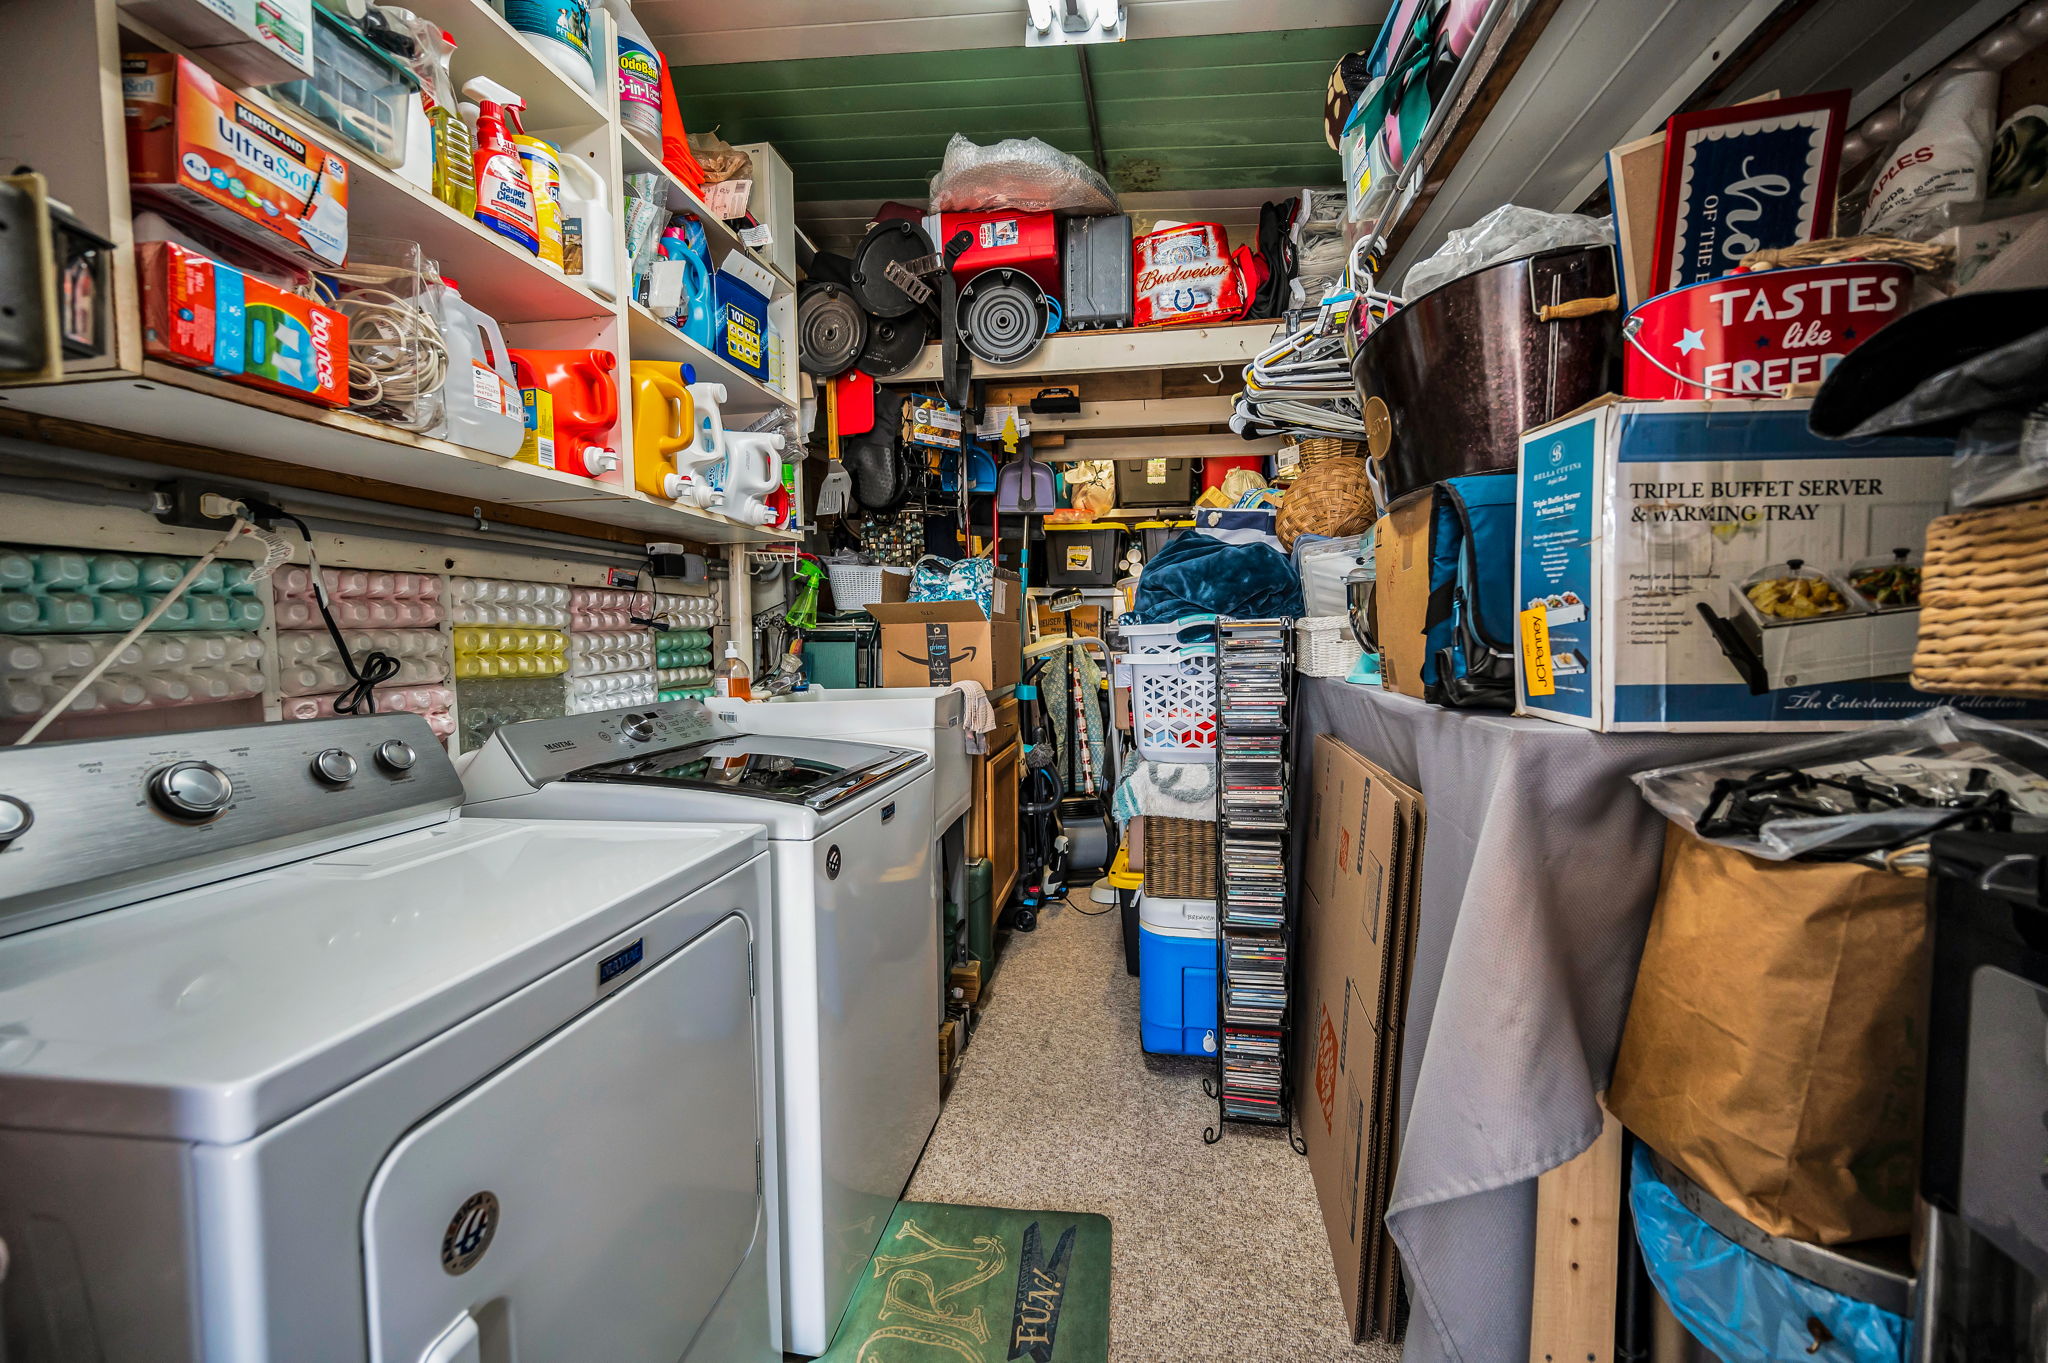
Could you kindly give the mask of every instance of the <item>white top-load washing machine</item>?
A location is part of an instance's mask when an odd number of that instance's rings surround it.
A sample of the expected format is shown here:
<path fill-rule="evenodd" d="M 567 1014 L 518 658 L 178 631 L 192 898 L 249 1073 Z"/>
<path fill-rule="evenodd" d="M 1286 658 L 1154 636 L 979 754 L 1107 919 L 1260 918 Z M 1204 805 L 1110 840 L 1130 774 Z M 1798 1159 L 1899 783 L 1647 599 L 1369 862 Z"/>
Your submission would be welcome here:
<path fill-rule="evenodd" d="M 965 694 L 953 687 L 913 687 L 834 689 L 814 686 L 769 700 L 741 702 L 720 697 L 705 702 L 715 715 L 742 732 L 828 738 L 923 750 L 932 756 L 936 824 L 941 833 L 970 809 L 972 800 L 970 761 L 966 745 Z"/>
<path fill-rule="evenodd" d="M 941 1014 L 930 757 L 919 751 L 837 741 L 737 733 L 695 700 L 514 724 L 501 728 L 463 770 L 472 813 L 523 818 L 758 822 L 768 826 L 774 869 L 779 1149 L 773 1192 L 781 1207 L 783 1348 L 812 1356 L 824 1351 L 938 1116 L 939 1078 L 933 1052 Z"/>
<path fill-rule="evenodd" d="M 750 980 L 769 882 L 758 828 L 535 823 L 458 817 L 461 784 L 422 718 L 392 715 L 0 749 L 0 1234 L 11 1258 L 2 1297 L 10 1363 L 485 1363 L 771 1361 L 770 1245 L 760 1169 L 761 1009 Z"/>

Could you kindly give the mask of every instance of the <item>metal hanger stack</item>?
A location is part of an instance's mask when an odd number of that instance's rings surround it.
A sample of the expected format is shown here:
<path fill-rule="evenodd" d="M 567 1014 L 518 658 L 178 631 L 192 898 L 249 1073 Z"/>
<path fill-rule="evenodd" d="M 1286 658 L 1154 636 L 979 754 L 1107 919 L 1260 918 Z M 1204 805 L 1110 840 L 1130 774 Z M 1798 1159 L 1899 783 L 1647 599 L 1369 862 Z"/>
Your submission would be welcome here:
<path fill-rule="evenodd" d="M 1399 298 L 1371 289 L 1372 278 L 1361 263 L 1361 249 L 1369 243 L 1363 238 L 1354 249 L 1342 284 L 1323 299 L 1321 306 L 1277 338 L 1244 369 L 1245 389 L 1238 396 L 1230 422 L 1232 429 L 1249 439 L 1273 435 L 1338 438 L 1362 442 L 1366 437 L 1360 398 L 1353 381 L 1350 360 L 1355 345 L 1351 315 L 1359 306 L 1367 309 L 1359 335 L 1400 305 Z"/>

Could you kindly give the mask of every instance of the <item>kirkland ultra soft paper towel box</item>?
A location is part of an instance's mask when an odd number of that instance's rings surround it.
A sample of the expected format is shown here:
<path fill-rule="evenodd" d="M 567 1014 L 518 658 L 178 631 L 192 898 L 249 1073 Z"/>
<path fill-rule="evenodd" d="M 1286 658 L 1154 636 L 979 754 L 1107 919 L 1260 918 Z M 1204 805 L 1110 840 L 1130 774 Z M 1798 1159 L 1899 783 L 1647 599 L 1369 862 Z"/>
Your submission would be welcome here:
<path fill-rule="evenodd" d="M 1806 400 L 1640 402 L 1611 399 L 1523 435 L 1517 500 L 1518 711 L 1598 730 L 1748 731 L 1844 728 L 1915 713 L 1945 699 L 1914 690 L 1908 680 L 1919 624 L 1919 566 L 1928 522 L 1946 510 L 1950 441 L 1920 439 L 1824 440 L 1808 432 Z M 2048 703 L 1975 696 L 1955 703 L 2000 719 L 2048 716 Z"/>

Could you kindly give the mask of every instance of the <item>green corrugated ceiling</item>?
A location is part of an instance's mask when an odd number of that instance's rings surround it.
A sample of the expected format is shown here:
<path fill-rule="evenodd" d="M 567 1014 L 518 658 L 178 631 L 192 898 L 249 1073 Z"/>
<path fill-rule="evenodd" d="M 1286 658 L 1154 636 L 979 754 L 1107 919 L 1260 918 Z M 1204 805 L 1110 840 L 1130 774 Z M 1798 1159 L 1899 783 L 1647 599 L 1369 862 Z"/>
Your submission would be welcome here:
<path fill-rule="evenodd" d="M 1324 141 L 1320 115 L 1330 69 L 1342 54 L 1369 46 L 1375 28 L 1353 27 L 1156 39 L 1074 48 L 1007 48 L 673 68 L 685 123 L 693 132 L 717 127 L 729 142 L 770 141 L 791 166 L 799 201 L 921 199 L 954 131 L 981 142 L 1034 135 L 1092 164 L 1078 53 L 1088 53 L 1111 178 L 1118 189 L 1131 192 L 1288 187 L 1335 180 L 1335 157 Z"/>

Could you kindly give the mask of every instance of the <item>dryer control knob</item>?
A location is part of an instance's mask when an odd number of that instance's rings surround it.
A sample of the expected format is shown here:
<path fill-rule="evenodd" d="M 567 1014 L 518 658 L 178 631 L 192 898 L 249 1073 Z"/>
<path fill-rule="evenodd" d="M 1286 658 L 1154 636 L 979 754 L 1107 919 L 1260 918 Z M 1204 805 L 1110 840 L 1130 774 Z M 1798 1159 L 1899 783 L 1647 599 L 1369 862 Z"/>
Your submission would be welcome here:
<path fill-rule="evenodd" d="M 12 796 L 0 796 L 0 850 L 29 830 L 34 821 L 33 812 L 26 802 Z"/>
<path fill-rule="evenodd" d="M 344 785 L 355 777 L 359 768 L 357 760 L 353 755 L 339 748 L 330 748 L 318 753 L 312 761 L 312 772 L 316 779 L 325 784 L 336 786 Z"/>
<path fill-rule="evenodd" d="M 645 742 L 654 738 L 654 716 L 646 714 L 636 714 L 623 717 L 620 728 L 630 740 L 637 742 Z"/>
<path fill-rule="evenodd" d="M 375 750 L 375 758 L 378 764 L 390 773 L 399 774 L 410 770 L 417 762 L 417 754 L 410 744 L 397 739 L 383 741 Z"/>
<path fill-rule="evenodd" d="M 149 777 L 147 790 L 150 799 L 159 809 L 178 818 L 195 821 L 210 819 L 226 808 L 233 798 L 234 786 L 228 775 L 213 764 L 202 761 L 179 761 L 158 769 Z"/>

